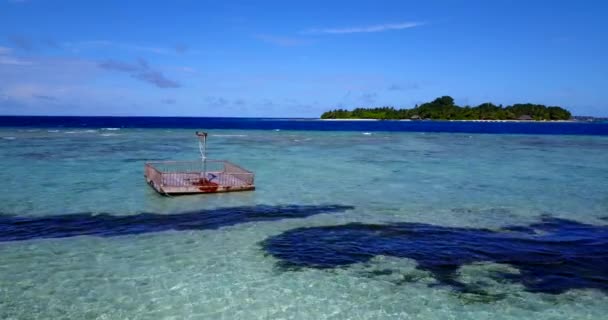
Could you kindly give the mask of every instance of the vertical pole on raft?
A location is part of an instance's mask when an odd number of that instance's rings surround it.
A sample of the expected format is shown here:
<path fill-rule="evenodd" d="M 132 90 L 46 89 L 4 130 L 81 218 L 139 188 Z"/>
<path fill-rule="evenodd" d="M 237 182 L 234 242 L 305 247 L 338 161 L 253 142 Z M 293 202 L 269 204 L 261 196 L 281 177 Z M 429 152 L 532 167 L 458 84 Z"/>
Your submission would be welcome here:
<path fill-rule="evenodd" d="M 199 138 L 199 151 L 201 155 L 201 159 L 203 166 L 203 176 L 204 182 L 207 178 L 207 174 L 206 169 L 207 168 L 206 163 L 207 158 L 206 157 L 206 149 L 207 133 L 205 132 L 198 132 L 197 130 L 196 134 Z"/>

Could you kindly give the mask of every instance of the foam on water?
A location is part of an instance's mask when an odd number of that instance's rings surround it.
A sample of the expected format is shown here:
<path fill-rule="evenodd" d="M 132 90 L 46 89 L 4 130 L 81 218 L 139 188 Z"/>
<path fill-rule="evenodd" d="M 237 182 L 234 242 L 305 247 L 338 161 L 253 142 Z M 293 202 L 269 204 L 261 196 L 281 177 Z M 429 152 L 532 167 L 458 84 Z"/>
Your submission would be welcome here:
<path fill-rule="evenodd" d="M 147 160 L 183 160 L 199 158 L 193 130 L 120 129 L 120 135 L 101 137 L 97 134 L 57 134 L 46 130 L 18 132 L 9 128 L 0 130 L 0 136 L 16 137 L 14 141 L 2 140 L 0 179 L 3 183 L 0 204 L 3 219 L 19 231 L 18 220 L 39 225 L 68 213 L 87 213 L 68 217 L 69 224 L 49 224 L 54 227 L 18 241 L 0 241 L 0 319 L 96 318 L 109 319 L 142 318 L 319 319 L 340 318 L 365 319 L 391 318 L 408 319 L 605 319 L 608 295 L 587 285 L 557 293 L 532 292 L 524 283 L 507 276 L 524 277 L 527 269 L 496 259 L 461 264 L 451 278 L 470 290 L 458 290 L 442 284 L 432 269 L 419 269 L 419 260 L 401 255 L 376 255 L 364 262 L 329 269 L 305 268 L 291 272 L 277 267 L 279 260 L 259 244 L 301 228 L 325 228 L 353 223 L 383 225 L 420 223 L 434 230 L 475 230 L 467 235 L 478 235 L 480 230 L 500 230 L 508 226 L 532 226 L 547 215 L 589 226 L 604 226 L 608 208 L 608 137 L 419 133 L 391 133 L 376 131 L 367 137 L 359 131 L 337 132 L 250 130 L 210 130 L 209 157 L 231 160 L 256 173 L 256 192 L 184 197 L 161 197 L 143 181 L 143 163 Z M 211 228 L 174 228 L 176 220 L 163 217 L 186 212 L 229 212 L 230 208 L 280 207 L 285 204 L 320 207 L 335 203 L 355 208 L 344 212 L 315 214 L 295 219 L 250 221 Z M 141 212 L 154 212 L 161 222 L 162 232 L 136 232 L 154 230 Z M 76 221 L 83 222 L 73 237 L 50 237 Z M 128 221 L 121 236 L 102 236 L 96 233 L 120 229 L 120 221 Z M 576 261 L 584 247 L 556 252 L 569 254 L 567 262 Z M 320 251 L 328 249 L 326 233 L 319 234 Z M 551 232 L 544 231 L 533 237 L 550 236 Z M 525 230 L 509 232 L 525 234 Z M 214 135 L 245 135 L 238 137 Z"/>

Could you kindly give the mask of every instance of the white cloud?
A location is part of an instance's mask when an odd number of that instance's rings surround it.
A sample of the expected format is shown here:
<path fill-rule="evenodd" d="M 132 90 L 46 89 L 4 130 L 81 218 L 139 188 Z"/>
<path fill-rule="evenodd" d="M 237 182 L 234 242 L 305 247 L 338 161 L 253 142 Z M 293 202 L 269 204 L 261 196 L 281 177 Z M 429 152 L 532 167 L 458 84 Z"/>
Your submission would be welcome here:
<path fill-rule="evenodd" d="M 8 54 L 11 53 L 12 49 L 7 47 L 4 47 L 0 46 L 0 55 Z"/>
<path fill-rule="evenodd" d="M 0 65 L 30 65 L 33 63 L 30 61 L 24 60 L 13 56 L 11 55 L 12 51 L 12 49 L 7 47 L 1 47 L 0 45 Z"/>
<path fill-rule="evenodd" d="M 267 43 L 275 45 L 287 47 L 305 45 L 310 43 L 309 41 L 297 38 L 289 37 L 276 36 L 270 35 L 260 34 L 253 37 Z"/>
<path fill-rule="evenodd" d="M 370 33 L 387 31 L 396 30 L 400 30 L 412 28 L 417 27 L 423 25 L 423 23 L 417 22 L 401 22 L 403 23 L 386 24 L 358 27 L 336 28 L 331 28 L 311 29 L 303 33 L 310 34 L 339 34 L 362 33 Z"/>
<path fill-rule="evenodd" d="M 170 55 L 186 53 L 185 49 L 181 51 L 179 49 L 162 47 L 146 46 L 102 40 L 87 40 L 89 41 L 71 42 L 62 43 L 64 47 L 69 49 L 74 52 L 78 52 L 86 50 L 93 50 L 103 48 L 109 48 L 128 51 L 151 53 L 162 55 Z M 190 53 L 191 49 L 187 51 Z"/>
<path fill-rule="evenodd" d="M 28 61 L 17 58 L 12 57 L 8 56 L 0 56 L 0 65 L 30 65 L 33 63 L 30 61 Z"/>
<path fill-rule="evenodd" d="M 181 66 L 179 67 L 175 67 L 175 71 L 176 69 L 177 71 L 189 74 L 196 74 L 199 72 L 194 68 L 186 66 Z"/>
<path fill-rule="evenodd" d="M 6 86 L 0 94 L 0 114 L 12 114 L 53 115 L 117 115 L 130 112 L 125 107 L 134 96 L 130 90 L 123 88 L 104 88 L 83 84 L 60 84 L 56 85 L 45 83 L 24 83 Z"/>
<path fill-rule="evenodd" d="M 7 97 L 21 102 L 28 103 L 34 102 L 39 97 L 48 97 L 56 95 L 61 95 L 66 93 L 70 91 L 69 87 L 44 84 L 39 84 L 30 83 L 26 84 L 22 84 L 10 85 L 4 89 L 4 93 Z"/>
<path fill-rule="evenodd" d="M 70 100 L 65 98 L 78 97 L 82 92 L 82 87 L 74 88 L 74 86 L 83 86 L 94 78 L 94 72 L 100 72 L 95 63 L 81 60 L 29 56 L 27 61 L 7 55 L 0 55 L 0 90 L 4 98 L 0 106 L 0 113 L 4 112 L 3 108 L 19 105 L 24 106 L 35 106 L 43 101 L 47 104 L 51 102 L 55 103 Z"/>

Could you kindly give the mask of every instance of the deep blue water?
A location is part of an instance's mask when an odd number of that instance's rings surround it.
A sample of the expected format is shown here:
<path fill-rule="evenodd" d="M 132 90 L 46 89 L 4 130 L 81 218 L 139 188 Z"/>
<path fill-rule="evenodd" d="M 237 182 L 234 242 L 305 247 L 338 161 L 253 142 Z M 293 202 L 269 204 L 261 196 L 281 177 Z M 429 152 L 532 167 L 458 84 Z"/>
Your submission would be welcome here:
<path fill-rule="evenodd" d="M 57 117 L 35 116 L 0 116 L 0 127 L 55 127 L 78 128 L 101 128 L 105 127 L 128 128 L 196 128 L 213 129 L 304 130 L 333 131 L 382 131 L 427 132 L 482 133 L 527 134 L 561 134 L 584 135 L 608 135 L 608 123 L 570 122 L 473 122 L 451 121 L 321 121 L 317 119 L 242 118 L 198 118 L 176 117 L 71 117 L 65 116 Z"/>

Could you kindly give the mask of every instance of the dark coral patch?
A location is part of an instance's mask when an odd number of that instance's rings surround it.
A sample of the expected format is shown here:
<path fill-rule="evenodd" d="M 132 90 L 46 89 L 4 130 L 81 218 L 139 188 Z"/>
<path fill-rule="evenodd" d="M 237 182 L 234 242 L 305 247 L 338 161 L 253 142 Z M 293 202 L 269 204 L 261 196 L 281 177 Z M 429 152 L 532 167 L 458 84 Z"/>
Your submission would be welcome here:
<path fill-rule="evenodd" d="M 0 215 L 0 242 L 7 241 L 18 241 L 45 238 L 64 238 L 84 235 L 106 237 L 148 233 L 172 230 L 194 230 L 215 229 L 247 222 L 268 221 L 297 218 L 303 218 L 317 214 L 339 212 L 353 208 L 349 206 L 337 205 L 312 205 L 308 206 L 292 205 L 274 206 L 258 205 L 260 206 L 223 208 L 172 214 L 142 213 L 134 215 L 118 216 L 114 215 L 85 213 L 35 217 L 24 217 L 9 215 Z"/>
<path fill-rule="evenodd" d="M 506 227 L 499 230 L 447 227 L 418 223 L 374 224 L 363 224 L 355 223 L 343 225 L 294 229 L 265 240 L 262 244 L 265 250 L 278 259 L 281 266 L 292 268 L 333 268 L 367 261 L 380 255 L 414 259 L 419 269 L 431 272 L 439 283 L 461 290 L 466 290 L 466 285 L 457 280 L 457 271 L 461 266 L 473 263 L 488 262 L 511 265 L 519 270 L 519 274 L 501 274 L 502 278 L 523 284 L 528 291 L 556 294 L 572 289 L 594 288 L 608 293 L 608 226 L 598 226 L 562 219 L 544 217 L 540 222 L 525 226 Z"/>

